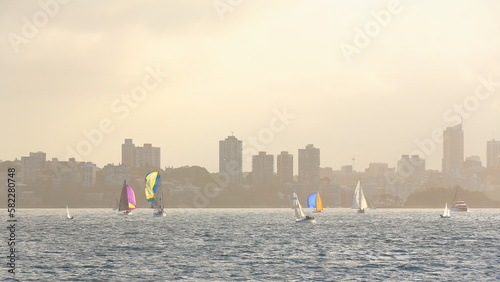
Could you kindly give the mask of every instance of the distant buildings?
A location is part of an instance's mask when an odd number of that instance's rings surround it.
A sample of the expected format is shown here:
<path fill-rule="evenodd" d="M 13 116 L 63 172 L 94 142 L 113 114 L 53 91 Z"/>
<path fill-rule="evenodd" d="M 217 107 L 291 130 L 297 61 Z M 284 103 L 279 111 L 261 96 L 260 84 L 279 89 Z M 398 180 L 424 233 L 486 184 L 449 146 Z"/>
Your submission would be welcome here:
<path fill-rule="evenodd" d="M 452 127 L 448 127 L 443 134 L 443 151 L 442 168 L 442 172 L 445 177 L 454 178 L 459 178 L 462 176 L 464 159 L 464 133 L 462 129 L 462 123 Z"/>
<path fill-rule="evenodd" d="M 104 166 L 102 170 L 103 178 L 104 185 L 111 186 L 115 186 L 120 187 L 123 183 L 127 179 L 130 183 L 131 181 L 131 168 L 127 166 L 123 165 L 121 165 L 117 166 L 112 164 L 107 164 L 109 165 Z"/>
<path fill-rule="evenodd" d="M 333 171 L 332 167 L 323 167 L 325 168 L 320 168 L 320 179 L 323 185 L 324 183 L 329 184 L 333 183 Z"/>
<path fill-rule="evenodd" d="M 273 182 L 274 178 L 274 159 L 273 155 L 267 155 L 266 152 L 259 152 L 259 154 L 252 157 L 252 183 L 257 184 L 265 183 L 269 183 Z"/>
<path fill-rule="evenodd" d="M 122 146 L 122 160 L 121 164 L 125 166 L 132 167 L 136 167 L 136 148 L 134 144 L 133 143 L 132 139 L 125 139 L 124 145 L 123 143 Z"/>
<path fill-rule="evenodd" d="M 79 166 L 80 178 L 80 183 L 81 187 L 87 188 L 91 188 L 95 186 L 96 182 L 96 176 L 97 168 L 95 164 L 90 162 L 81 162 Z"/>
<path fill-rule="evenodd" d="M 353 172 L 353 166 L 351 165 L 343 165 L 345 166 L 341 166 L 341 173 L 346 174 L 352 174 Z"/>
<path fill-rule="evenodd" d="M 467 156 L 464 162 L 464 170 L 469 169 L 480 169 L 482 168 L 482 164 L 481 160 L 479 156 Z"/>
<path fill-rule="evenodd" d="M 397 162 L 397 169 L 398 175 L 404 178 L 411 179 L 419 182 L 423 180 L 425 176 L 425 160 L 420 158 L 419 155 L 412 155 L 411 157 L 408 155 L 402 155 L 401 159 Z"/>
<path fill-rule="evenodd" d="M 219 140 L 219 172 L 226 174 L 229 178 L 228 182 L 231 184 L 238 184 L 242 183 L 242 141 L 237 139 L 235 136 L 229 136 L 224 140 Z"/>
<path fill-rule="evenodd" d="M 305 149 L 298 149 L 298 178 L 300 183 L 305 184 L 311 184 L 316 185 L 320 183 L 320 149 L 314 148 L 313 144 L 308 144 Z"/>
<path fill-rule="evenodd" d="M 282 151 L 277 157 L 277 177 L 278 183 L 292 183 L 293 181 L 293 155 L 288 153 L 287 151 Z"/>
<path fill-rule="evenodd" d="M 388 170 L 388 164 L 384 163 L 370 163 L 367 171 L 370 177 L 374 177 L 375 178 L 383 176 Z"/>
<path fill-rule="evenodd" d="M 500 141 L 494 139 L 490 141 L 487 141 L 487 168 L 496 168 L 500 167 Z"/>
<path fill-rule="evenodd" d="M 21 181 L 25 183 L 36 183 L 38 178 L 42 173 L 45 168 L 46 157 L 46 153 L 40 151 L 35 153 L 31 152 L 30 153 L 29 157 L 21 157 Z"/>
<path fill-rule="evenodd" d="M 146 144 L 142 147 L 136 146 L 133 143 L 132 139 L 125 139 L 125 143 L 122 146 L 122 165 L 127 166 L 132 168 L 149 167 L 161 168 L 161 149 L 158 147 L 153 147 L 152 144 Z"/>

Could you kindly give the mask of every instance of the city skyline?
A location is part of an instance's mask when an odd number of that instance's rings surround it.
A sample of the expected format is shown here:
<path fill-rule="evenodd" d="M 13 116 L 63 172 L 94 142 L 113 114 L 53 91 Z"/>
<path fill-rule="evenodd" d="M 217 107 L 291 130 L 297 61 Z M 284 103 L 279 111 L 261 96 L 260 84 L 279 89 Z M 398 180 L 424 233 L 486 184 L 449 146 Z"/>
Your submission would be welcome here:
<path fill-rule="evenodd" d="M 309 143 L 303 148 L 297 148 L 297 154 L 281 151 L 279 155 L 263 151 L 251 156 L 250 167 L 244 167 L 242 159 L 246 158 L 243 156 L 242 141 L 233 135 L 229 135 L 223 140 L 219 140 L 219 149 L 218 170 L 207 170 L 214 173 L 219 172 L 233 174 L 237 170 L 240 179 L 242 172 L 252 172 L 254 168 L 254 161 L 263 157 L 272 159 L 270 164 L 276 177 L 279 178 L 280 157 L 290 157 L 289 164 L 285 165 L 290 167 L 285 169 L 293 172 L 293 176 L 298 176 L 300 181 L 300 160 L 303 159 L 303 165 L 304 174 L 310 174 L 306 171 L 312 165 L 313 174 L 318 174 L 313 177 L 320 178 L 318 169 L 328 168 L 334 171 L 342 171 L 343 167 L 348 166 L 352 168 L 353 164 L 346 164 L 336 167 L 320 164 L 321 149 Z M 145 167 L 156 167 L 162 170 L 170 166 L 160 164 L 159 158 L 161 147 L 154 147 L 149 143 L 145 143 L 143 147 L 135 146 L 132 139 L 126 138 L 121 145 L 121 163 L 108 163 L 101 166 L 90 160 L 88 162 L 100 168 L 110 165 L 119 165 L 132 168 Z M 449 177 L 461 177 L 464 166 L 469 159 L 477 159 L 484 168 L 498 167 L 500 141 L 494 139 L 485 141 L 485 149 L 488 153 L 489 159 L 485 160 L 475 155 L 467 156 L 461 161 L 455 158 L 461 155 L 463 150 L 462 141 L 464 134 L 460 124 L 443 131 L 443 138 L 451 131 L 460 131 L 459 136 L 450 138 L 458 138 L 459 147 L 451 150 L 455 152 L 449 152 L 443 155 L 442 164 L 443 168 L 450 166 L 449 161 L 444 161 L 451 156 L 460 168 L 451 174 L 442 169 L 438 171 Z M 426 160 L 419 155 L 410 155 L 402 154 L 395 164 L 370 161 L 367 167 L 353 171 L 366 172 L 374 165 L 385 165 L 387 169 L 392 169 L 405 177 L 416 173 L 422 178 L 426 170 L 436 170 L 432 168 L 426 168 Z M 40 151 L 33 151 L 12 160 L 0 160 L 1 161 L 13 161 L 17 160 L 23 162 L 31 157 L 41 155 L 47 160 L 57 159 L 59 161 L 79 161 L 73 158 L 61 159 L 52 156 L 46 157 L 46 152 Z M 134 158 L 145 153 L 144 148 L 151 148 L 146 155 L 139 157 L 140 161 Z M 195 163 L 186 166 L 202 166 Z M 306 180 L 311 176 L 302 176 Z M 241 179 L 234 182 L 240 183 Z"/>
<path fill-rule="evenodd" d="M 401 1 L 320 1 L 316 2 L 264 1 L 245 2 L 223 13 L 208 2 L 131 2 L 127 4 L 103 3 L 98 10 L 88 3 L 71 1 L 51 8 L 38 3 L 5 2 L 0 14 L 0 32 L 5 37 L 0 43 L 0 74 L 3 79 L 0 85 L 0 111 L 8 130 L 0 142 L 0 160 L 13 160 L 41 150 L 51 157 L 66 160 L 73 154 L 77 161 L 93 161 L 98 167 L 121 162 L 119 143 L 131 137 L 139 144 L 150 143 L 161 148 L 162 166 L 200 165 L 213 172 L 218 171 L 217 141 L 233 132 L 243 143 L 243 168 L 250 171 L 251 157 L 261 151 L 274 155 L 286 150 L 297 157 L 297 149 L 309 144 L 321 149 L 321 167 L 339 168 L 355 158 L 354 169 L 360 171 L 373 162 L 386 163 L 394 168 L 402 155 L 417 155 L 426 160 L 426 169 L 442 169 L 443 144 L 435 141 L 434 133 L 463 121 L 464 137 L 464 157 L 478 155 L 486 163 L 485 141 L 499 138 L 500 98 L 500 41 L 496 36 L 500 30 L 500 19 L 496 16 L 500 3 L 490 2 L 457 1 L 453 3 Z"/>

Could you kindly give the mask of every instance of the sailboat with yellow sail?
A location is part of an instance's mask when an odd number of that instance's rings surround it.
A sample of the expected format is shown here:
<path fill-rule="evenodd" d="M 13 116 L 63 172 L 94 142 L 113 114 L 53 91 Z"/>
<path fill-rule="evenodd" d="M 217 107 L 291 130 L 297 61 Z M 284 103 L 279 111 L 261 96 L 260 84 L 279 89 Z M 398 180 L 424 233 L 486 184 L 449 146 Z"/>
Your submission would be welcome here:
<path fill-rule="evenodd" d="M 161 183 L 159 171 L 149 172 L 145 177 L 145 192 L 147 201 L 151 203 L 151 207 L 154 209 L 153 214 L 154 217 L 162 217 L 167 215 L 164 211 L 163 196 L 162 189 L 160 194 L 158 192 Z"/>
<path fill-rule="evenodd" d="M 118 211 L 123 211 L 124 216 L 125 215 L 131 215 L 133 210 L 137 207 L 136 206 L 135 194 L 133 190 L 130 186 L 126 184 L 125 180 L 122 189 L 120 200 L 118 208 Z"/>
<path fill-rule="evenodd" d="M 318 213 L 323 211 L 323 207 L 322 202 L 319 191 L 317 189 L 316 192 L 311 193 L 308 197 L 307 204 L 308 202 L 308 208 L 314 208 L 314 213 Z"/>

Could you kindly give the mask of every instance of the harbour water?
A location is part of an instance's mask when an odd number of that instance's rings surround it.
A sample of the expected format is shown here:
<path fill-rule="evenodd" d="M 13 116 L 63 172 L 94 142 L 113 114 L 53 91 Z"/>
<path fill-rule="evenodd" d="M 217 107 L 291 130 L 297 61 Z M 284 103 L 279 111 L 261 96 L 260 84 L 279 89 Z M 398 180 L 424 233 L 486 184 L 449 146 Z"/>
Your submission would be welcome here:
<path fill-rule="evenodd" d="M 26 209 L 17 211 L 16 248 L 16 276 L 11 276 L 5 267 L 1 276 L 22 281 L 107 281 L 165 281 L 176 280 L 199 281 L 266 281 L 270 280 L 323 281 L 415 281 L 500 281 L 500 209 L 472 209 L 467 213 L 452 213 L 452 219 L 439 219 L 442 210 L 422 209 L 386 209 L 368 210 L 364 215 L 350 209 L 326 209 L 322 214 L 315 214 L 317 224 L 295 223 L 292 209 L 167 209 L 167 217 L 153 218 L 151 209 L 137 209 L 132 216 L 124 216 L 110 209 L 72 209 L 73 220 L 65 219 L 66 209 Z M 5 262 L 8 250 L 6 242 L 2 248 Z"/>

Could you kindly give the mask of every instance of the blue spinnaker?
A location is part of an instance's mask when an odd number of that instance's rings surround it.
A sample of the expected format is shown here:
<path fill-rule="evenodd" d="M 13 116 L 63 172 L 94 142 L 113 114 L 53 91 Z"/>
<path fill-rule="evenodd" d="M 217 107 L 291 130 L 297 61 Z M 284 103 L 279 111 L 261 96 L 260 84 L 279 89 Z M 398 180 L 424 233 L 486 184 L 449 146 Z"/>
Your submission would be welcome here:
<path fill-rule="evenodd" d="M 311 193 L 308 197 L 307 200 L 308 209 L 309 208 L 315 208 L 316 202 L 316 192 Z"/>

